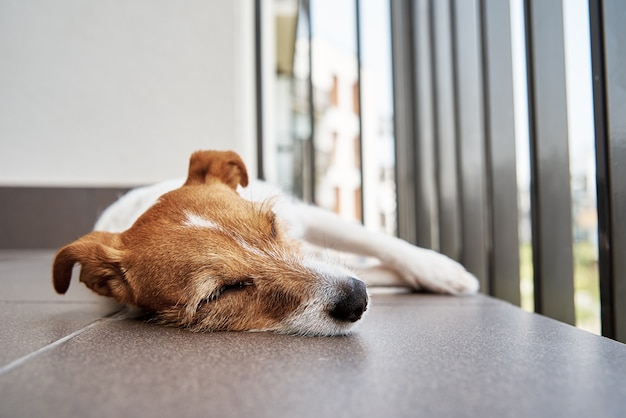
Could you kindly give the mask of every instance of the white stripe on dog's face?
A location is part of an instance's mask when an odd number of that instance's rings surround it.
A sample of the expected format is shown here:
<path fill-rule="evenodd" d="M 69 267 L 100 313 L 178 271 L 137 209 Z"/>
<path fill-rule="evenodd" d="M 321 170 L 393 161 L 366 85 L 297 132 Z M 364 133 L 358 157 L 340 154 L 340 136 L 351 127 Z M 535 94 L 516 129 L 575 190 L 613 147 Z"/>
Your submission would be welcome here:
<path fill-rule="evenodd" d="M 190 212 L 186 212 L 186 218 L 185 225 L 190 227 L 194 227 L 211 229 L 216 230 L 223 231 L 223 228 L 218 224 L 213 221 L 199 215 Z"/>
<path fill-rule="evenodd" d="M 190 227 L 209 229 L 220 233 L 230 238 L 236 242 L 240 248 L 249 253 L 252 253 L 258 256 L 263 255 L 263 251 L 246 241 L 245 237 L 244 237 L 232 230 L 228 230 L 218 223 L 205 217 L 192 213 L 186 211 L 186 220 L 184 225 Z"/>

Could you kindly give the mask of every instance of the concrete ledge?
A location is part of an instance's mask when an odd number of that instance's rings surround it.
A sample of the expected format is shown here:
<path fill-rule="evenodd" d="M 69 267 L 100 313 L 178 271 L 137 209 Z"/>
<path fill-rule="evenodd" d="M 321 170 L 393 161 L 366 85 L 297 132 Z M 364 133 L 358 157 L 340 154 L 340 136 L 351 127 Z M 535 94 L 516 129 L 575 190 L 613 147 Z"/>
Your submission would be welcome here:
<path fill-rule="evenodd" d="M 0 220 L 0 249 L 29 249 L 56 248 L 66 244 L 91 231 L 96 220 L 105 208 L 126 192 L 128 188 L 66 187 L 0 187 Z"/>

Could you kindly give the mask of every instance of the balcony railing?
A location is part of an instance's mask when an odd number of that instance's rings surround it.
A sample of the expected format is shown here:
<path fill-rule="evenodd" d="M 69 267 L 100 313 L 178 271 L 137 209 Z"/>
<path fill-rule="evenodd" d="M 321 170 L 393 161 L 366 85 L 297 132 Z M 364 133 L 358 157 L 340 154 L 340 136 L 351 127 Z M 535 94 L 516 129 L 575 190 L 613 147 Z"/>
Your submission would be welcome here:
<path fill-rule="evenodd" d="M 530 196 L 535 311 L 571 324 L 575 321 L 574 304 L 572 206 L 564 36 L 564 6 L 562 0 L 485 0 L 439 1 L 391 1 L 395 95 L 395 120 L 399 200 L 399 229 L 401 236 L 423 246 L 434 247 L 461 261 L 479 277 L 484 292 L 520 304 L 519 216 L 516 141 L 516 121 L 514 117 L 515 73 L 512 63 L 512 7 L 520 6 L 523 26 L 524 44 L 527 125 L 529 144 Z M 624 110 L 626 74 L 623 70 L 626 58 L 626 30 L 623 20 L 626 4 L 618 0 L 590 0 L 588 27 L 591 47 L 595 136 L 598 238 L 598 261 L 603 335 L 626 342 L 626 259 L 620 256 L 626 249 L 626 163 Z"/>

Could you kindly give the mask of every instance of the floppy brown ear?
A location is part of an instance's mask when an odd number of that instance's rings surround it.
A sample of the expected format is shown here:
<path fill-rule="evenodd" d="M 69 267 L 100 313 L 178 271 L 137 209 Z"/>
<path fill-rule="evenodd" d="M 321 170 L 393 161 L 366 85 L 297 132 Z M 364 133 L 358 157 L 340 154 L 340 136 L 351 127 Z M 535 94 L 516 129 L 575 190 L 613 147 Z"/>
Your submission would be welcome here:
<path fill-rule="evenodd" d="M 53 284 L 56 291 L 62 295 L 66 292 L 70 284 L 73 267 L 76 263 L 81 264 L 80 280 L 96 293 L 114 298 L 121 303 L 132 303 L 132 293 L 121 266 L 123 252 L 119 249 L 121 242 L 118 234 L 99 231 L 95 231 L 60 249 L 56 255 L 53 264 Z"/>
<path fill-rule="evenodd" d="M 247 170 L 240 156 L 236 153 L 232 151 L 198 151 L 193 153 L 190 158 L 189 173 L 185 185 L 196 185 L 208 183 L 211 179 L 218 179 L 235 190 L 239 184 L 245 187 L 248 183 L 248 177 Z"/>

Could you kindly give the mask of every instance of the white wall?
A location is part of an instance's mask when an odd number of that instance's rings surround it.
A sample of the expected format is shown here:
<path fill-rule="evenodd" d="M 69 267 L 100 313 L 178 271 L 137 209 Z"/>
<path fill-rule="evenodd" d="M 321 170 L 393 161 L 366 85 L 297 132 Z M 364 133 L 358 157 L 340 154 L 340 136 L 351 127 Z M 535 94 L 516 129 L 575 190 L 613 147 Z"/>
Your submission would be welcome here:
<path fill-rule="evenodd" d="M 253 1 L 244 0 L 106 0 L 0 0 L 0 185 L 65 185 L 96 186 L 133 185 L 153 182 L 165 178 L 184 176 L 189 153 L 200 148 L 234 149 L 242 154 L 252 173 L 256 173 L 255 162 Z"/>

